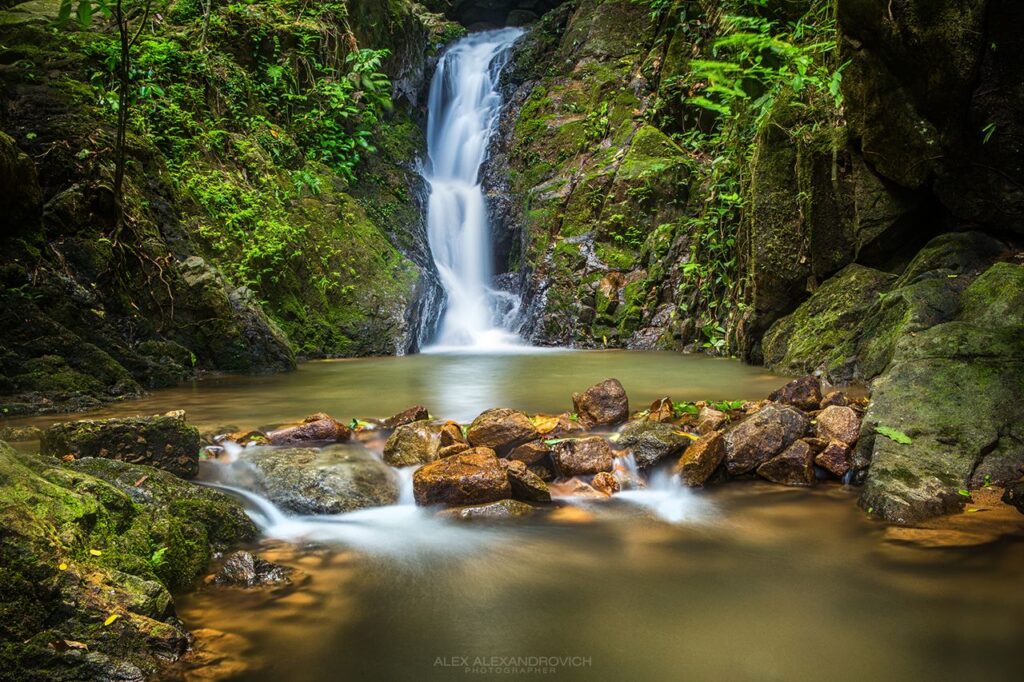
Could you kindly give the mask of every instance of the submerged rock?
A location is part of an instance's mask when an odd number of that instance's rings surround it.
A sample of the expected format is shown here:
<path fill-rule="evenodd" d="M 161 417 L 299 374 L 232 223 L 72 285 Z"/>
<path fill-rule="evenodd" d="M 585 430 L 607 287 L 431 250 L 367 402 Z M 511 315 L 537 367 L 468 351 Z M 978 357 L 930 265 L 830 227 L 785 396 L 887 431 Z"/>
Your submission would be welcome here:
<path fill-rule="evenodd" d="M 292 583 L 289 577 L 290 570 L 282 566 L 265 560 L 247 551 L 237 551 L 229 556 L 220 569 L 213 577 L 212 582 L 218 585 L 224 585 L 246 587 L 285 585 Z"/>
<path fill-rule="evenodd" d="M 676 455 L 684 450 L 693 440 L 681 434 L 678 428 L 670 424 L 646 421 L 632 421 L 621 431 L 617 445 L 627 448 L 633 453 L 638 467 L 642 469 L 649 468 L 665 457 Z"/>
<path fill-rule="evenodd" d="M 838 441 L 850 445 L 855 443 L 859 435 L 861 423 L 860 418 L 852 408 L 843 406 L 833 405 L 821 411 L 816 418 L 816 433 L 818 438 L 828 441 Z"/>
<path fill-rule="evenodd" d="M 815 475 L 813 467 L 813 456 L 809 445 L 801 440 L 796 440 L 780 454 L 765 462 L 757 468 L 758 475 L 770 481 L 784 485 L 805 487 L 815 485 Z"/>
<path fill-rule="evenodd" d="M 348 427 L 325 413 L 316 413 L 305 418 L 301 424 L 291 426 L 270 432 L 267 436 L 271 444 L 280 446 L 289 445 L 297 445 L 309 443 L 337 443 L 346 442 L 351 438 L 352 432 Z"/>
<path fill-rule="evenodd" d="M 510 497 L 512 492 L 506 471 L 500 464 L 495 452 L 488 448 L 478 447 L 462 453 L 426 464 L 414 473 L 413 480 L 415 500 L 421 506 L 440 504 L 452 506 L 486 503 Z"/>
<path fill-rule="evenodd" d="M 442 510 L 437 514 L 443 517 L 462 520 L 500 520 L 525 517 L 533 514 L 537 510 L 532 506 L 519 500 L 507 499 L 497 501 L 486 504 L 465 506 Z"/>
<path fill-rule="evenodd" d="M 392 504 L 398 500 L 398 485 L 393 472 L 389 467 L 355 446 L 332 446 L 321 450 L 310 448 L 247 448 L 232 466 L 235 470 L 246 469 L 252 474 L 251 487 L 263 492 L 268 499 L 284 510 L 298 514 L 336 514 L 371 507 Z"/>
<path fill-rule="evenodd" d="M 580 475 L 592 475 L 603 471 L 608 472 L 613 471 L 614 455 L 609 445 L 605 439 L 600 437 L 590 437 L 586 438 L 566 440 L 555 445 L 552 456 L 556 469 L 560 476 L 567 478 Z"/>
<path fill-rule="evenodd" d="M 616 425 L 625 421 L 629 418 L 628 398 L 622 384 L 616 379 L 608 379 L 600 383 L 590 387 L 582 393 L 574 393 L 572 397 L 575 411 L 578 415 L 581 422 L 587 427 Z"/>
<path fill-rule="evenodd" d="M 466 440 L 475 448 L 489 448 L 503 456 L 518 445 L 537 439 L 539 434 L 528 416 L 523 412 L 507 408 L 494 408 L 479 415 L 469 426 L 466 433 Z"/>
<path fill-rule="evenodd" d="M 421 405 L 415 405 L 383 421 L 383 426 L 388 429 L 394 429 L 403 425 L 418 421 L 428 420 L 430 416 L 427 408 Z"/>
<path fill-rule="evenodd" d="M 41 440 L 41 454 L 61 458 L 71 454 L 74 458 L 99 457 L 114 459 L 134 464 L 143 464 L 165 470 L 183 478 L 193 478 L 198 471 L 198 458 L 200 447 L 200 437 L 197 429 L 189 425 L 179 416 L 159 416 L 119 418 L 98 420 L 85 420 L 56 424 L 43 432 Z"/>
<path fill-rule="evenodd" d="M 822 397 L 820 389 L 820 380 L 811 374 L 792 381 L 769 395 L 769 400 L 795 406 L 803 410 L 813 410 L 818 409 Z"/>
<path fill-rule="evenodd" d="M 738 475 L 752 471 L 790 445 L 799 438 L 805 435 L 810 421 L 801 411 L 785 405 L 769 404 L 743 421 L 725 431 L 724 440 L 726 465 L 729 475 Z"/>
<path fill-rule="evenodd" d="M 686 486 L 697 487 L 703 486 L 709 479 L 725 458 L 725 440 L 722 432 L 718 431 L 706 434 L 688 446 L 686 450 L 674 466 L 673 473 L 680 475 L 681 480 Z"/>
<path fill-rule="evenodd" d="M 551 497 L 548 486 L 539 476 L 528 469 L 527 465 L 518 460 L 498 460 L 507 473 L 513 497 L 519 500 L 534 502 L 551 502 Z"/>
<path fill-rule="evenodd" d="M 385 443 L 383 454 L 384 461 L 392 466 L 398 467 L 411 466 L 428 463 L 438 458 L 439 454 L 441 434 L 437 426 L 428 421 L 417 421 L 398 426 Z M 449 452 L 446 456 L 453 453 Z"/>

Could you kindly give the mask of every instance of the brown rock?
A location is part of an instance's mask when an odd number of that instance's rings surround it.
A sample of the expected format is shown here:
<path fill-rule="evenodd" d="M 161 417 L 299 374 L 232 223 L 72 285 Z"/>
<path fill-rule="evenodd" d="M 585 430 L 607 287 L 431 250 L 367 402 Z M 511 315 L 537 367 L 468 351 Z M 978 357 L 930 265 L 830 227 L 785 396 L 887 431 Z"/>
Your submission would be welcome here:
<path fill-rule="evenodd" d="M 266 435 L 272 445 L 289 445 L 309 443 L 323 443 L 346 442 L 351 438 L 352 432 L 348 427 L 325 413 L 316 413 L 305 418 L 301 424 L 280 429 Z"/>
<path fill-rule="evenodd" d="M 796 440 L 805 435 L 809 422 L 808 417 L 793 407 L 769 404 L 757 412 L 725 431 L 724 438 L 726 466 L 729 474 L 733 476 L 745 473 L 753 470 L 792 444 Z"/>
<path fill-rule="evenodd" d="M 454 443 L 454 444 L 442 447 L 438 450 L 437 458 L 443 458 L 462 453 L 470 449 L 470 446 L 466 443 Z"/>
<path fill-rule="evenodd" d="M 779 455 L 760 465 L 757 469 L 757 474 L 770 481 L 784 485 L 805 487 L 814 485 L 815 477 L 813 466 L 813 456 L 807 443 L 797 440 Z"/>
<path fill-rule="evenodd" d="M 458 507 L 439 511 L 437 516 L 461 520 L 503 520 L 527 516 L 535 513 L 535 508 L 521 501 L 509 499 L 505 499 L 487 504 Z"/>
<path fill-rule="evenodd" d="M 816 455 L 826 448 L 829 442 L 823 439 L 815 437 L 805 437 L 800 439 L 810 447 L 812 454 Z"/>
<path fill-rule="evenodd" d="M 440 428 L 440 445 L 442 448 L 458 444 L 465 444 L 466 440 L 460 425 L 453 421 L 448 421 Z"/>
<path fill-rule="evenodd" d="M 557 494 L 561 496 L 573 496 L 599 498 L 606 498 L 606 494 L 598 491 L 589 484 L 578 478 L 573 478 L 561 483 L 557 483 L 553 486 L 556 490 Z"/>
<path fill-rule="evenodd" d="M 415 500 L 421 506 L 440 504 L 451 506 L 479 504 L 500 500 L 511 496 L 511 487 L 506 473 L 493 450 L 480 447 L 426 464 L 413 474 L 413 485 Z"/>
<path fill-rule="evenodd" d="M 722 432 L 716 431 L 703 436 L 688 447 L 673 468 L 673 472 L 680 475 L 682 481 L 685 485 L 693 487 L 703 486 L 725 458 L 725 440 Z"/>
<path fill-rule="evenodd" d="M 820 382 L 818 378 L 812 375 L 808 375 L 792 381 L 768 396 L 770 400 L 794 406 L 804 410 L 811 410 L 818 409 L 821 399 Z"/>
<path fill-rule="evenodd" d="M 727 414 L 721 411 L 708 407 L 703 407 L 698 414 L 697 420 L 695 426 L 698 432 L 703 435 L 720 429 L 725 425 L 729 418 Z"/>
<path fill-rule="evenodd" d="M 613 468 L 614 456 L 608 443 L 602 437 L 591 437 L 587 438 L 566 440 L 554 446 L 552 457 L 559 475 L 566 478 L 579 475 L 592 475 L 603 471 L 610 472 Z"/>
<path fill-rule="evenodd" d="M 515 446 L 537 439 L 539 435 L 530 418 L 522 412 L 506 408 L 495 408 L 484 412 L 471 423 L 466 434 L 467 441 L 474 447 L 489 447 L 504 456 Z"/>
<path fill-rule="evenodd" d="M 548 486 L 542 479 L 528 469 L 525 463 L 518 460 L 498 460 L 506 471 L 514 499 L 533 502 L 550 502 L 551 498 Z"/>
<path fill-rule="evenodd" d="M 612 473 L 604 472 L 600 472 L 594 476 L 591 482 L 591 487 L 595 490 L 606 495 L 610 496 L 620 491 L 621 487 L 619 482 Z"/>
<path fill-rule="evenodd" d="M 842 478 L 849 470 L 851 466 L 851 452 L 849 446 L 839 441 L 832 441 L 814 457 L 814 463 L 825 469 L 837 477 Z"/>
<path fill-rule="evenodd" d="M 545 457 L 545 458 L 535 463 L 528 465 L 528 470 L 546 482 L 552 482 L 556 477 L 554 467 L 549 457 Z"/>
<path fill-rule="evenodd" d="M 430 462 L 438 458 L 439 452 L 440 435 L 437 427 L 430 422 L 424 420 L 398 426 L 384 444 L 383 458 L 386 463 L 396 467 L 411 466 Z"/>
<path fill-rule="evenodd" d="M 416 405 L 405 410 L 383 421 L 384 428 L 391 429 L 417 421 L 421 421 L 429 419 L 429 412 L 423 405 Z"/>
<path fill-rule="evenodd" d="M 826 408 L 817 415 L 816 433 L 818 437 L 828 441 L 839 441 L 849 445 L 854 444 L 858 439 L 861 423 L 860 416 L 850 407 L 833 405 Z"/>
<path fill-rule="evenodd" d="M 541 440 L 535 440 L 515 447 L 507 454 L 507 458 L 521 461 L 528 465 L 537 462 L 546 456 L 551 452 L 551 448 Z"/>
<path fill-rule="evenodd" d="M 647 420 L 655 422 L 668 422 L 674 420 L 674 412 L 672 402 L 669 397 L 664 397 L 653 402 L 648 411 Z"/>
<path fill-rule="evenodd" d="M 833 405 L 840 406 L 849 406 L 850 402 L 848 398 L 844 393 L 837 391 L 832 391 L 824 396 L 819 406 L 823 409 Z"/>
<path fill-rule="evenodd" d="M 240 445 L 263 445 L 270 444 L 270 440 L 266 433 L 258 430 L 251 430 L 247 431 L 238 431 L 227 434 L 214 437 L 214 442 L 219 443 L 226 441 L 234 442 Z"/>
<path fill-rule="evenodd" d="M 591 427 L 599 425 L 613 425 L 626 421 L 629 416 L 628 398 L 622 384 L 616 379 L 608 379 L 587 389 L 582 393 L 574 393 L 572 397 L 575 410 L 584 426 Z"/>

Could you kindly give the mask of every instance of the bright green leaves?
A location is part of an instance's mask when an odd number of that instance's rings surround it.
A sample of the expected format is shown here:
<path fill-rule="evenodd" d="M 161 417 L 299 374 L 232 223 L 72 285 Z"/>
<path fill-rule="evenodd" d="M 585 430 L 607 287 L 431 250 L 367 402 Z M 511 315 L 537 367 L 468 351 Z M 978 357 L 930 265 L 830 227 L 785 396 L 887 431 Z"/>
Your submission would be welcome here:
<path fill-rule="evenodd" d="M 109 19 L 113 16 L 109 0 L 61 0 L 58 10 L 57 21 L 58 25 L 65 25 L 70 19 L 73 12 L 79 26 L 85 28 L 90 25 L 95 14 L 99 14 Z"/>
<path fill-rule="evenodd" d="M 894 428 L 883 426 L 876 426 L 875 432 L 899 444 L 911 444 L 912 440 L 908 435 Z"/>

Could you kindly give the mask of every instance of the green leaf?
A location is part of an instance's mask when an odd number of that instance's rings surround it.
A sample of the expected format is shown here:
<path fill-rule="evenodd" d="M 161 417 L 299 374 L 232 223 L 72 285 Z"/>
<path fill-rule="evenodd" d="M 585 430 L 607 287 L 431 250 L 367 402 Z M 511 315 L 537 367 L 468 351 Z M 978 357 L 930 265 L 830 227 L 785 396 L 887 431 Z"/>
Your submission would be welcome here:
<path fill-rule="evenodd" d="M 79 25 L 84 28 L 90 25 L 92 17 L 92 0 L 80 0 L 77 7 L 77 17 Z"/>
<path fill-rule="evenodd" d="M 912 439 L 903 432 L 893 428 L 884 426 L 876 426 L 875 431 L 879 434 L 884 436 L 895 442 L 902 444 L 908 444 L 912 443 Z"/>
<path fill-rule="evenodd" d="M 966 489 L 959 489 L 957 492 L 958 495 L 966 497 L 970 497 L 970 492 Z"/>
<path fill-rule="evenodd" d="M 71 0 L 61 0 L 57 17 L 57 23 L 61 25 L 66 24 L 70 17 L 72 8 L 72 4 Z"/>

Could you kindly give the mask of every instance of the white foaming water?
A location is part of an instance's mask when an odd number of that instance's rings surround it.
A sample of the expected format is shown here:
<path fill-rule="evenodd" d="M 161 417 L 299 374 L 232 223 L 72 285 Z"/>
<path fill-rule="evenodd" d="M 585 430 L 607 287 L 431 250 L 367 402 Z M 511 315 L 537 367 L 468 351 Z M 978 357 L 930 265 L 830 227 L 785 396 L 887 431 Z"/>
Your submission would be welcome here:
<path fill-rule="evenodd" d="M 616 499 L 648 509 L 658 517 L 670 523 L 705 521 L 713 511 L 708 502 L 698 498 L 690 489 L 683 485 L 678 475 L 672 475 L 669 471 L 662 470 L 652 473 L 646 488 L 637 490 L 625 490 L 615 495 Z"/>
<path fill-rule="evenodd" d="M 487 207 L 479 176 L 500 113 L 501 97 L 497 87 L 500 73 L 507 62 L 510 47 L 524 31 L 515 28 L 471 34 L 454 44 L 441 58 L 431 84 L 427 138 L 429 162 L 422 173 L 430 188 L 427 219 L 429 244 L 448 300 L 436 344 L 425 351 L 442 352 L 456 350 L 507 350 L 521 345 L 521 340 L 508 329 L 519 311 L 520 300 L 514 295 L 492 289 L 490 229 Z"/>

